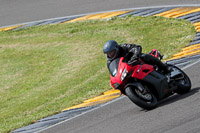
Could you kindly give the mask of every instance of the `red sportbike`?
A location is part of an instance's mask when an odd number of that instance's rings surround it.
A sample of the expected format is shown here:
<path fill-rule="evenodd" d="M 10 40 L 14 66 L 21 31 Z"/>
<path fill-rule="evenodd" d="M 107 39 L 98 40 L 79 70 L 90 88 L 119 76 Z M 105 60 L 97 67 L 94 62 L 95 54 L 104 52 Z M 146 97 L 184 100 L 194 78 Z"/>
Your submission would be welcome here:
<path fill-rule="evenodd" d="M 122 94 L 126 95 L 131 101 L 142 108 L 149 110 L 154 108 L 157 106 L 158 102 L 159 101 L 175 93 L 182 94 L 189 92 L 191 88 L 191 82 L 189 78 L 182 70 L 175 66 L 168 64 L 172 69 L 171 73 L 166 75 L 156 66 L 154 66 L 147 64 L 140 59 L 136 61 L 136 62 L 132 64 L 128 63 L 130 61 L 131 55 L 127 53 L 127 56 L 118 58 L 112 61 L 109 66 L 111 84 L 115 89 L 119 89 L 120 90 Z M 161 60 L 163 58 L 162 57 L 159 52 L 155 49 L 153 49 L 149 54 L 156 57 Z"/>

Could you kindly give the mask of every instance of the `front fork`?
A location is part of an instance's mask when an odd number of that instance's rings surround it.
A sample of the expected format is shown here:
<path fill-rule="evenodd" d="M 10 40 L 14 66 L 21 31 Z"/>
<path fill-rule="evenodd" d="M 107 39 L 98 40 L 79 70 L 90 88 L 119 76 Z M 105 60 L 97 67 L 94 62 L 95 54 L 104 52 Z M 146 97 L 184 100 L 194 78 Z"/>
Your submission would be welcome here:
<path fill-rule="evenodd" d="M 137 95 L 144 99 L 149 101 L 152 100 L 152 96 L 151 95 L 148 91 L 146 87 L 139 82 L 132 82 L 134 83 L 130 83 L 125 86 L 125 90 L 126 88 L 131 86 L 131 88 L 138 88 L 134 90 L 136 91 L 135 92 L 137 93 Z"/>

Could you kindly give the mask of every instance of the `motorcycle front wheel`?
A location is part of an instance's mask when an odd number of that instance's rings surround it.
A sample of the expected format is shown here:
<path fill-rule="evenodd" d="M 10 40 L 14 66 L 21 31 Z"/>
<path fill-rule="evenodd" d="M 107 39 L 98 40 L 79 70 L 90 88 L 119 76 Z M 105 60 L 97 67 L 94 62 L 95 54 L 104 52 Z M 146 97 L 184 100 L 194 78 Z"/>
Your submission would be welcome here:
<path fill-rule="evenodd" d="M 136 87 L 128 86 L 125 90 L 125 92 L 129 99 L 134 103 L 140 107 L 148 110 L 154 109 L 157 105 L 158 102 L 157 99 L 153 93 L 151 93 L 147 88 L 147 92 L 144 94 L 141 93 Z"/>

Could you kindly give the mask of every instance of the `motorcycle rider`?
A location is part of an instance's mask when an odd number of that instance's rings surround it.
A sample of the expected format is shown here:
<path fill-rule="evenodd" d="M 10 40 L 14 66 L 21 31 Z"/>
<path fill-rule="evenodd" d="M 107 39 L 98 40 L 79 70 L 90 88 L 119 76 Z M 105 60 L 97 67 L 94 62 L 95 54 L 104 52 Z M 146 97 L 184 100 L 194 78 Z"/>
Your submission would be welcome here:
<path fill-rule="evenodd" d="M 107 59 L 107 66 L 109 66 L 109 65 L 112 61 L 113 60 L 117 58 L 126 56 L 127 54 L 127 53 L 131 52 L 133 56 L 132 55 L 131 59 L 128 64 L 132 64 L 137 62 L 139 58 L 145 62 L 146 63 L 152 65 L 156 65 L 161 69 L 163 70 L 165 74 L 167 74 L 171 72 L 171 68 L 167 66 L 168 65 L 162 63 L 160 60 L 153 56 L 149 54 L 146 54 L 142 53 L 142 47 L 140 45 L 132 44 L 123 44 L 119 45 L 115 40 L 109 40 L 104 44 L 103 51 L 105 55 L 106 53 Z"/>

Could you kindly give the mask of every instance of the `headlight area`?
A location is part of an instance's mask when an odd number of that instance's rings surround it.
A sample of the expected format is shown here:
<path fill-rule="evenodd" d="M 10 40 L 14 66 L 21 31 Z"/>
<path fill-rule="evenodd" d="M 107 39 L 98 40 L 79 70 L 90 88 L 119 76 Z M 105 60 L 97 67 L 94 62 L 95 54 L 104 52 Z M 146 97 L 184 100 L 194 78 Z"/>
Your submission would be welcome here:
<path fill-rule="evenodd" d="M 123 81 L 126 77 L 128 73 L 128 71 L 124 68 L 123 72 L 121 76 L 121 81 Z"/>

